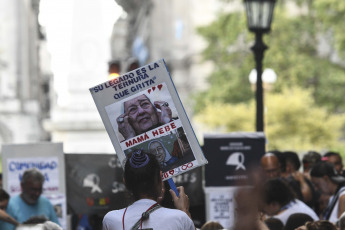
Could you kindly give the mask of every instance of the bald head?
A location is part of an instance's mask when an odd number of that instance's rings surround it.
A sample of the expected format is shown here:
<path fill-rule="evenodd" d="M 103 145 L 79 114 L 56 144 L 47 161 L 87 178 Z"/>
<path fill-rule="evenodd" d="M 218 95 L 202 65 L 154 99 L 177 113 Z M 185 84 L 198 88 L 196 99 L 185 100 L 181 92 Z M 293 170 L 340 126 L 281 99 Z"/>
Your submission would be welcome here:
<path fill-rule="evenodd" d="M 261 166 L 265 173 L 268 178 L 275 178 L 280 177 L 280 173 L 281 173 L 280 169 L 280 165 L 278 157 L 271 153 L 266 153 L 261 159 Z"/>

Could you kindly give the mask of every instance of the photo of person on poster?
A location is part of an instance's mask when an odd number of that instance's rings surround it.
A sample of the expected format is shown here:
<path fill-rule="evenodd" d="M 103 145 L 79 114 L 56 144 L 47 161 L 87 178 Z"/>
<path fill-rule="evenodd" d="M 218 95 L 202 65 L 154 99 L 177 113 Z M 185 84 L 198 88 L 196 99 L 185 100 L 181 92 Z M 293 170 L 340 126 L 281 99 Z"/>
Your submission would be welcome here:
<path fill-rule="evenodd" d="M 148 145 L 148 149 L 151 154 L 155 155 L 162 167 L 170 165 L 174 163 L 178 160 L 178 157 L 176 156 L 171 155 L 167 149 L 161 141 L 157 140 L 151 140 Z"/>
<path fill-rule="evenodd" d="M 157 156 L 164 155 L 164 160 L 161 160 L 162 164 L 162 179 L 166 180 L 207 163 L 207 160 L 204 155 L 179 97 L 164 58 L 143 66 L 139 69 L 123 74 L 117 78 L 102 83 L 90 88 L 89 89 L 110 139 L 115 151 L 123 167 L 127 156 L 136 150 L 140 150 L 156 152 Z M 158 142 L 153 142 L 153 140 L 158 140 Z"/>
<path fill-rule="evenodd" d="M 111 105 L 106 108 L 109 118 L 120 142 L 126 140 L 127 140 L 168 123 L 178 119 L 176 109 L 172 99 L 164 83 L 159 88 L 155 86 L 155 91 L 151 90 L 145 90 L 121 101 Z"/>
<path fill-rule="evenodd" d="M 190 162 L 196 160 L 193 154 L 188 141 L 185 137 L 184 131 L 182 127 L 168 133 L 158 138 L 151 139 L 147 141 L 137 145 L 131 148 L 126 149 L 124 152 L 126 156 L 130 155 L 134 151 L 140 149 L 155 155 L 162 168 L 162 172 L 168 171 L 180 166 L 180 165 L 187 164 Z"/>
<path fill-rule="evenodd" d="M 123 103 L 124 113 L 120 115 L 117 119 L 118 128 L 120 133 L 123 135 L 126 140 L 141 134 L 145 132 L 158 127 L 171 121 L 172 121 L 172 113 L 168 103 L 164 101 L 155 101 L 152 103 L 148 96 L 144 94 L 138 96 Z"/>

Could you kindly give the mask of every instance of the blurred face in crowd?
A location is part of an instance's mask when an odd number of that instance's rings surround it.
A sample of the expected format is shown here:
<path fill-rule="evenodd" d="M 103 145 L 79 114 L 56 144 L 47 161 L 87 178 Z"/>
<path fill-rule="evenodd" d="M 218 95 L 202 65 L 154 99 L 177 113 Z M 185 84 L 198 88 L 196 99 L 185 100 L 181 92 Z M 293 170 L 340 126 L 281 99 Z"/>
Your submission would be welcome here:
<path fill-rule="evenodd" d="M 343 163 L 341 157 L 337 155 L 334 155 L 327 157 L 327 161 L 332 164 L 333 164 L 336 170 L 339 174 L 342 174 L 343 168 Z"/>
<path fill-rule="evenodd" d="M 28 179 L 25 183 L 21 183 L 22 192 L 21 195 L 22 199 L 27 203 L 32 205 L 36 203 L 42 193 L 43 183 L 39 181 L 30 179 Z"/>
<path fill-rule="evenodd" d="M 311 177 L 311 180 L 313 184 L 316 189 L 317 190 L 323 194 L 328 195 L 332 195 L 332 192 L 330 190 L 330 183 L 332 184 L 328 176 L 325 176 L 321 177 Z"/>
<path fill-rule="evenodd" d="M 267 178 L 276 178 L 280 177 L 280 172 L 281 174 L 280 168 L 280 164 L 278 158 L 272 154 L 273 155 L 266 155 L 261 158 L 261 166 Z"/>
<path fill-rule="evenodd" d="M 273 202 L 269 204 L 268 204 L 264 202 L 262 202 L 260 208 L 262 212 L 270 216 L 276 215 L 276 214 L 280 211 L 281 207 L 278 202 Z"/>
<path fill-rule="evenodd" d="M 1 200 L 0 203 L 0 209 L 2 210 L 6 210 L 8 203 L 9 200 L 7 199 L 5 200 Z"/>
<path fill-rule="evenodd" d="M 129 121 L 137 135 L 141 134 L 157 126 L 159 122 L 158 116 L 156 110 L 156 109 L 151 102 L 146 96 L 147 95 L 141 95 L 125 102 L 124 105 L 124 110 L 127 114 L 129 118 Z"/>

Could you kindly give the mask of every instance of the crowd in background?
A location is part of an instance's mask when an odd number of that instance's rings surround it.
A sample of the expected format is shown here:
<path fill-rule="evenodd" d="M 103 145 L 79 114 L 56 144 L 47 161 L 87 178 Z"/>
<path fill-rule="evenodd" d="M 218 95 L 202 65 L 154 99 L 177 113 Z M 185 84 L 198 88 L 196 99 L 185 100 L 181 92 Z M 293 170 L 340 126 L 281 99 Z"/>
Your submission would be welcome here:
<path fill-rule="evenodd" d="M 339 229 L 345 230 L 345 177 L 342 156 L 336 152 L 328 152 L 323 154 L 313 151 L 309 151 L 300 158 L 296 152 L 290 151 L 269 151 L 261 157 L 260 166 L 254 169 L 250 177 L 253 186 L 247 187 L 240 187 L 234 195 L 236 202 L 234 230 L 255 230 L 314 230 L 318 229 L 327 230 Z M 52 206 L 45 198 L 41 196 L 44 179 L 41 173 L 35 169 L 29 169 L 23 176 L 21 183 L 22 193 L 10 199 L 6 191 L 0 188 L 0 229 L 13 229 L 23 223 L 37 223 L 56 224 L 50 229 L 59 229 L 58 222 Z M 140 167 L 136 165 L 127 168 L 127 172 L 133 171 L 134 175 L 125 179 L 127 188 L 130 180 L 134 181 L 131 189 L 139 194 L 137 198 L 137 202 L 151 198 L 147 192 L 152 190 L 152 200 L 159 200 L 162 183 L 158 165 L 154 173 L 156 180 L 151 176 L 147 176 L 138 180 L 146 183 L 138 187 L 138 181 L 133 180 L 154 167 L 148 164 L 153 164 L 155 157 L 150 158 L 150 154 L 141 152 L 137 155 L 147 161 L 139 161 Z M 178 213 L 184 221 L 185 225 L 190 225 L 188 229 L 194 228 L 190 219 L 194 213 L 189 213 L 189 203 L 187 194 L 183 194 L 183 187 L 178 190 L 182 192 L 183 197 L 175 197 L 175 204 L 182 212 Z M 201 230 L 225 229 L 219 222 L 209 221 L 202 226 Z M 152 215 L 157 215 L 161 212 L 173 212 L 163 208 Z M 142 189 L 148 182 L 152 182 L 152 186 Z M 118 226 L 120 224 L 124 214 L 120 214 Z M 30 218 L 34 212 L 36 218 Z M 111 225 L 104 229 L 112 229 Z M 176 218 L 176 212 L 171 218 Z M 185 202 L 182 206 L 178 202 Z M 113 217 L 108 220 L 114 221 Z M 45 218 L 41 219 L 43 213 Z"/>
<path fill-rule="evenodd" d="M 303 155 L 301 160 L 296 152 L 288 151 L 284 152 L 278 151 L 268 151 L 261 159 L 260 166 L 260 171 L 256 170 L 253 175 L 254 191 L 252 188 L 248 193 L 243 189 L 238 192 L 237 199 L 237 217 L 235 229 L 255 229 L 284 230 L 305 229 L 309 230 L 320 229 L 326 230 L 341 229 L 345 229 L 345 181 L 342 158 L 340 154 L 336 152 L 329 152 L 322 154 L 314 151 L 310 151 Z M 253 226 L 253 221 L 244 221 L 249 219 L 258 221 Z"/>

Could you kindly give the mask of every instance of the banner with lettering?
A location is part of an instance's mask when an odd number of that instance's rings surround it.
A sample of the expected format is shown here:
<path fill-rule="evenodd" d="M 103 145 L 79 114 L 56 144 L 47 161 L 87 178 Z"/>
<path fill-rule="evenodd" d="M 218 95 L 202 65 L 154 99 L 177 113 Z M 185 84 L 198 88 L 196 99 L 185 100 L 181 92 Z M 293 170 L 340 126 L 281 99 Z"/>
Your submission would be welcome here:
<path fill-rule="evenodd" d="M 163 173 L 163 180 L 165 180 L 207 163 L 181 102 L 166 66 L 165 61 L 162 59 L 155 62 L 132 71 L 94 87 L 90 88 L 90 91 L 115 150 L 123 166 L 127 156 L 134 151 L 140 149 L 151 153 L 155 155 L 161 164 Z"/>
<path fill-rule="evenodd" d="M 265 153 L 265 148 L 266 140 L 264 132 L 232 132 L 234 133 L 218 134 L 208 134 L 204 136 L 204 147 L 205 153 L 209 161 L 209 164 L 205 166 L 205 187 L 219 187 L 236 186 L 251 185 L 249 178 L 252 169 L 260 164 L 260 159 Z"/>
<path fill-rule="evenodd" d="M 48 198 L 54 206 L 56 212 L 60 223 L 63 229 L 67 229 L 67 215 L 65 181 L 65 166 L 63 148 L 62 143 L 40 142 L 42 143 L 16 144 L 3 144 L 1 154 L 2 158 L 3 188 L 12 196 L 22 193 L 20 184 L 23 173 L 28 169 L 32 168 L 36 168 L 41 171 L 45 178 L 42 195 Z"/>
<path fill-rule="evenodd" d="M 99 154 L 65 154 L 66 175 L 67 197 L 68 206 L 73 214 L 104 214 L 111 210 L 120 209 L 127 206 L 129 201 L 123 181 L 123 171 L 120 163 L 116 155 L 112 154 Z"/>
<path fill-rule="evenodd" d="M 43 185 L 43 193 L 55 192 L 59 190 L 59 163 L 57 157 L 34 157 L 32 158 L 7 158 L 8 172 L 8 192 L 13 195 L 20 194 L 21 190 L 20 184 L 21 178 L 25 170 L 32 168 L 38 168 L 45 177 L 45 181 Z"/>

